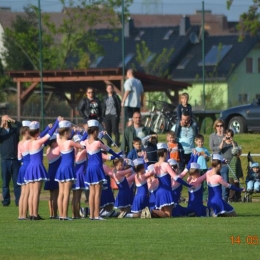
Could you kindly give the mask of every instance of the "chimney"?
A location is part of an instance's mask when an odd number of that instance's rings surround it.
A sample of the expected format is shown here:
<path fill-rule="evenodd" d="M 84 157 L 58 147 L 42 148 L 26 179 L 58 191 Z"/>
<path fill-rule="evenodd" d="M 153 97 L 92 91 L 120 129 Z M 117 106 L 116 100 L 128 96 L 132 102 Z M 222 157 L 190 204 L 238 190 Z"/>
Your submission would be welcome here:
<path fill-rule="evenodd" d="M 124 34 L 125 38 L 129 38 L 129 37 L 133 36 L 135 29 L 134 23 L 133 18 L 132 20 L 129 16 L 127 19 L 127 21 L 125 21 L 124 30 Z"/>
<path fill-rule="evenodd" d="M 181 36 L 185 36 L 187 32 L 190 27 L 190 21 L 189 17 L 183 16 L 181 19 L 180 23 L 179 34 Z"/>

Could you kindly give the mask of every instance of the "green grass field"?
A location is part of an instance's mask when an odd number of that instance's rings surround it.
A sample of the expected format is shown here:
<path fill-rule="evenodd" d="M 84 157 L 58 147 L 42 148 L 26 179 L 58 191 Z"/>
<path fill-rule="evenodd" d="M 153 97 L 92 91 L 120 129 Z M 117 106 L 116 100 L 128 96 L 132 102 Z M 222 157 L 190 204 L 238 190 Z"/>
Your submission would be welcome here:
<path fill-rule="evenodd" d="M 260 230 L 259 226 L 260 214 L 260 202 L 244 203 L 232 203 L 239 216 L 235 218 L 183 218 L 161 219 L 110 219 L 106 221 L 91 221 L 87 219 L 68 221 L 48 220 L 47 192 L 43 191 L 41 198 L 39 213 L 47 219 L 43 221 L 18 221 L 18 208 L 14 206 L 13 200 L 9 207 L 2 207 L 0 211 L 0 259 L 259 259 L 260 251 Z M 258 135 L 249 135 L 235 135 L 235 139 L 243 148 L 243 153 L 250 151 L 254 153 L 259 153 Z M 240 237 L 240 243 L 232 244 L 231 236 Z M 247 162 L 246 158 L 242 158 L 244 170 L 246 168 Z M 208 147 L 208 136 L 205 135 L 205 146 Z M 164 136 L 160 136 L 160 141 L 164 141 Z M 260 158 L 253 158 L 259 162 Z"/>
<path fill-rule="evenodd" d="M 12 206 L 1 209 L 0 228 L 1 232 L 0 241 L 0 259 L 259 259 L 260 249 L 259 241 L 251 238 L 256 235 L 260 240 L 259 223 L 260 212 L 258 203 L 238 203 L 233 205 L 240 216 L 233 218 L 194 218 L 150 219 L 110 219 L 106 221 L 91 221 L 86 219 L 71 221 L 48 220 L 40 221 L 17 221 L 17 208 Z M 46 201 L 42 201 L 40 211 L 43 216 L 48 216 Z M 232 245 L 231 236 L 240 236 L 241 243 Z"/>

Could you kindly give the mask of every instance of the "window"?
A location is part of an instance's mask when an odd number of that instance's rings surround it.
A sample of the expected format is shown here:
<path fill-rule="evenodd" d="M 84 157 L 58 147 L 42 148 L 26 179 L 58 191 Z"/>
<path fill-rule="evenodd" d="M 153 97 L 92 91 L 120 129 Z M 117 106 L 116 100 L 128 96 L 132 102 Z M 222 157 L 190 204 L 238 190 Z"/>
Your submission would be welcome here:
<path fill-rule="evenodd" d="M 206 55 L 205 58 L 205 65 L 208 66 L 213 66 L 218 64 L 227 54 L 231 49 L 234 46 L 230 45 L 224 45 L 218 46 L 214 45 Z M 203 65 L 203 61 L 200 61 L 198 65 L 201 66 Z"/>
<path fill-rule="evenodd" d="M 238 94 L 238 101 L 241 102 L 248 102 L 248 94 Z"/>
<path fill-rule="evenodd" d="M 169 40 L 170 36 L 173 34 L 174 30 L 171 29 L 170 31 L 169 29 L 163 38 L 163 40 Z"/>
<path fill-rule="evenodd" d="M 177 67 L 177 69 L 185 69 L 186 66 L 190 61 L 193 57 L 192 55 L 189 55 L 187 56 L 181 61 Z"/>
<path fill-rule="evenodd" d="M 141 39 L 141 38 L 145 32 L 144 31 L 140 31 L 138 35 L 135 37 L 135 41 L 140 41 Z"/>
<path fill-rule="evenodd" d="M 132 53 L 128 54 L 125 58 L 124 65 L 126 66 L 134 56 L 134 55 L 135 54 Z M 122 67 L 122 61 L 119 65 L 119 67 Z"/>
<path fill-rule="evenodd" d="M 246 58 L 246 73 L 253 73 L 253 58 Z"/>
<path fill-rule="evenodd" d="M 90 68 L 97 68 L 97 67 L 102 60 L 103 60 L 104 56 L 100 56 L 98 57 L 90 64 Z"/>

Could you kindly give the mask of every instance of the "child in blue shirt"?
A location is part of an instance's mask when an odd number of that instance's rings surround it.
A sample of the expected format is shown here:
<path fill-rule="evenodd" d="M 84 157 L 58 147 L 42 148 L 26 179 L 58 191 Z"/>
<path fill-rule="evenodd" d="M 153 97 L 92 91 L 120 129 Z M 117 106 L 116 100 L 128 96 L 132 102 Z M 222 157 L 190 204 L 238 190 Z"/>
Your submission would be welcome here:
<path fill-rule="evenodd" d="M 197 164 L 201 167 L 199 168 L 200 174 L 201 175 L 202 175 L 207 172 L 208 167 L 207 164 L 208 159 L 209 161 L 210 155 L 210 154 L 208 150 L 204 147 L 203 148 L 204 142 L 204 136 L 200 134 L 197 134 L 195 138 L 195 144 L 197 145 L 195 149 L 195 153 L 197 156 Z M 207 185 L 204 180 L 203 185 L 203 200 L 206 201 L 207 197 Z"/>
<path fill-rule="evenodd" d="M 209 151 L 204 147 L 203 148 L 204 142 L 204 136 L 200 134 L 198 134 L 195 138 L 195 144 L 197 145 L 195 149 L 195 153 L 198 157 L 197 162 L 200 166 L 200 174 L 202 175 L 206 172 L 208 168 L 207 163 L 209 159 L 210 155 Z"/>
<path fill-rule="evenodd" d="M 142 155 L 142 141 L 139 137 L 135 137 L 133 140 L 133 144 L 132 142 L 134 148 L 128 153 L 127 158 L 133 160 L 138 159 L 136 158 L 142 157 L 143 153 Z"/>

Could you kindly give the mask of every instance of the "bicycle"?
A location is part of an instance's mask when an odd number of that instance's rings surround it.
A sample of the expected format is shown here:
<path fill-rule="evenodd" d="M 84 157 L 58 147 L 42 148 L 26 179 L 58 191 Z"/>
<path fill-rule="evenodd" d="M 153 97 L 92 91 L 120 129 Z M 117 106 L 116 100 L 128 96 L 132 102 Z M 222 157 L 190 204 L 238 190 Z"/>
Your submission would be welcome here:
<path fill-rule="evenodd" d="M 170 131 L 173 126 L 175 123 L 175 118 L 177 118 L 176 111 L 174 111 L 175 107 L 175 106 L 163 101 L 147 101 L 152 103 L 152 107 L 150 111 L 150 115 L 146 116 L 143 118 L 143 122 L 144 126 L 152 128 L 151 129 L 151 130 L 157 133 L 162 133 L 166 131 Z M 160 103 L 161 108 L 160 110 L 158 109 L 157 108 Z"/>
<path fill-rule="evenodd" d="M 151 130 L 157 133 L 163 133 L 167 131 L 171 131 L 171 130 L 178 120 L 177 116 L 176 107 L 173 105 L 164 101 L 147 101 L 151 103 L 152 103 L 152 108 L 150 112 L 150 115 L 144 117 L 143 121 L 143 125 L 151 128 Z M 193 114 L 192 120 L 197 123 L 197 121 L 194 115 Z M 162 106 L 160 107 L 162 108 L 158 109 L 158 105 Z"/>

